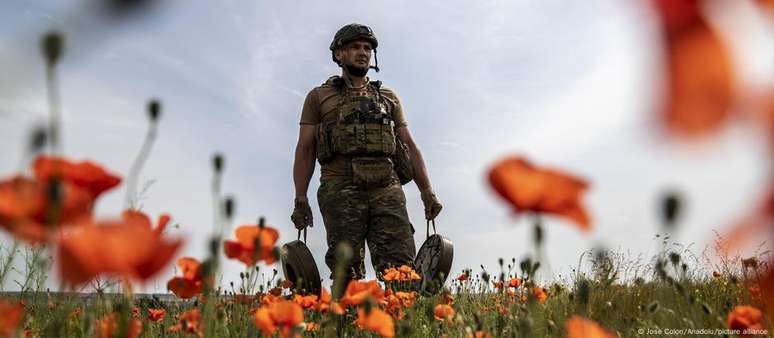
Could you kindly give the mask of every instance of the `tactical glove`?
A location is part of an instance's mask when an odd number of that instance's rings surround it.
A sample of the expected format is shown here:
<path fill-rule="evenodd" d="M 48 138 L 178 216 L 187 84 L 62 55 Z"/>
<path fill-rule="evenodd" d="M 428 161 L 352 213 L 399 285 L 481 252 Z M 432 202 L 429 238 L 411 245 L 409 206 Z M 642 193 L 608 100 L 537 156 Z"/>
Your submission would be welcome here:
<path fill-rule="evenodd" d="M 421 192 L 421 198 L 424 205 L 425 212 L 425 216 L 427 220 L 432 220 L 439 214 L 442 209 L 442 206 L 438 199 L 431 188 L 427 188 Z"/>
<path fill-rule="evenodd" d="M 296 198 L 294 210 L 291 216 L 291 219 L 297 229 L 301 230 L 307 227 L 307 226 L 312 227 L 313 225 L 313 220 L 312 211 L 307 199 L 302 199 Z"/>

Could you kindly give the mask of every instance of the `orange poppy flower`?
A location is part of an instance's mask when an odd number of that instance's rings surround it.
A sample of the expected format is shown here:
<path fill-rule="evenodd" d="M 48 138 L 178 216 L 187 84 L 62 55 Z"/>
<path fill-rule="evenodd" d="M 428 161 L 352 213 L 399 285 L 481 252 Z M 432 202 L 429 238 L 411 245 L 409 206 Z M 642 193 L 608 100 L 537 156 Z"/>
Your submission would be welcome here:
<path fill-rule="evenodd" d="M 300 305 L 303 309 L 308 309 L 316 306 L 317 305 L 318 297 L 317 295 L 308 295 L 306 296 L 298 294 L 294 295 L 292 301 Z"/>
<path fill-rule="evenodd" d="M 261 227 L 254 225 L 243 225 L 237 228 L 236 233 L 237 241 L 232 241 L 228 240 L 224 242 L 224 249 L 225 253 L 228 258 L 237 259 L 248 266 L 252 266 L 261 261 L 271 265 L 274 261 L 274 250 L 275 244 L 279 236 L 278 231 L 270 227 Z"/>
<path fill-rule="evenodd" d="M 585 209 L 580 202 L 581 194 L 587 190 L 588 184 L 583 180 L 557 170 L 536 167 L 525 159 L 520 157 L 510 157 L 496 163 L 489 171 L 489 181 L 491 185 L 498 194 L 511 204 L 516 212 L 527 211 L 553 214 L 571 220 L 577 224 L 585 231 L 590 229 L 590 219 Z"/>
<path fill-rule="evenodd" d="M 405 292 L 401 291 L 395 292 L 389 288 L 385 293 L 385 311 L 395 318 L 400 319 L 403 317 L 403 309 L 413 306 L 414 302 L 416 298 L 416 292 Z"/>
<path fill-rule="evenodd" d="M 320 328 L 320 324 L 319 323 L 309 322 L 305 324 L 305 331 L 312 332 L 319 332 Z"/>
<path fill-rule="evenodd" d="M 381 304 L 384 300 L 384 292 L 381 288 L 376 280 L 364 282 L 357 280 L 351 280 L 349 283 L 343 295 L 340 300 L 340 304 L 345 307 L 350 306 L 355 306 L 360 305 L 370 297 L 377 303 Z"/>
<path fill-rule="evenodd" d="M 434 309 L 434 316 L 436 320 L 441 321 L 451 321 L 455 314 L 455 310 L 449 305 L 445 304 L 437 304 Z"/>
<path fill-rule="evenodd" d="M 337 302 L 331 302 L 330 305 L 330 311 L 335 314 L 338 315 L 343 315 L 345 312 L 344 308 Z"/>
<path fill-rule="evenodd" d="M 0 298 L 0 313 L 4 314 L 0 318 L 0 336 L 9 337 L 15 333 L 19 324 L 24 317 L 25 307 L 22 302 L 12 302 L 4 298 Z"/>
<path fill-rule="evenodd" d="M 576 314 L 565 322 L 566 338 L 616 338 L 617 336 L 608 331 L 593 321 L 589 320 L 577 315 Z"/>
<path fill-rule="evenodd" d="M 331 305 L 331 302 L 332 298 L 330 293 L 324 288 L 322 288 L 320 296 L 313 310 L 322 313 L 327 313 Z"/>
<path fill-rule="evenodd" d="M 731 106 L 734 100 L 733 86 L 734 76 L 730 57 L 727 47 L 704 20 L 699 20 L 687 28 L 667 37 L 668 79 L 668 92 L 662 114 L 669 132 L 682 136 L 702 136 L 720 129 L 728 119 Z"/>
<path fill-rule="evenodd" d="M 270 293 L 267 293 L 260 296 L 260 301 L 263 306 L 265 306 L 285 300 L 281 296 Z"/>
<path fill-rule="evenodd" d="M 509 281 L 509 287 L 513 287 L 516 288 L 520 286 L 521 284 L 521 280 L 517 278 L 511 278 Z"/>
<path fill-rule="evenodd" d="M 65 225 L 80 219 L 90 216 L 94 200 L 89 192 L 68 182 L 59 182 L 61 197 L 58 207 L 58 215 L 53 216 L 54 206 L 50 200 L 49 195 L 52 188 L 50 183 L 41 183 L 33 179 L 21 176 L 16 176 L 7 180 L 0 182 L 0 226 L 8 231 L 19 239 L 35 244 L 44 242 L 49 229 L 53 226 Z M 51 217 L 57 217 L 56 221 L 51 220 Z"/>
<path fill-rule="evenodd" d="M 192 309 L 183 313 L 179 316 L 179 321 L 176 325 L 172 326 L 168 329 L 171 332 L 177 333 L 181 332 L 191 334 L 195 334 L 201 337 L 203 336 L 203 330 L 202 326 L 200 322 L 201 318 L 201 311 L 197 308 Z"/>
<path fill-rule="evenodd" d="M 372 308 L 370 312 L 366 314 L 365 309 L 359 307 L 358 312 L 358 317 L 355 322 L 359 329 L 368 330 L 374 332 L 385 338 L 391 338 L 395 336 L 395 332 L 393 318 L 379 308 Z"/>
<path fill-rule="evenodd" d="M 455 279 L 458 281 L 465 281 L 469 279 L 469 275 L 466 273 L 462 273 Z"/>
<path fill-rule="evenodd" d="M 96 326 L 96 336 L 99 338 L 124 337 L 133 338 L 138 337 L 142 331 L 142 322 L 137 319 L 129 319 L 129 323 L 124 334 L 117 332 L 119 328 L 117 315 L 115 312 L 108 315 L 97 321 Z"/>
<path fill-rule="evenodd" d="M 675 34 L 680 31 L 697 23 L 701 18 L 699 5 L 697 0 L 654 0 L 653 4 L 657 13 L 661 18 L 667 34 Z"/>
<path fill-rule="evenodd" d="M 174 277 L 168 281 L 167 288 L 180 298 L 187 299 L 201 293 L 204 285 L 204 277 L 201 268 L 201 263 L 193 257 L 182 257 L 177 260 L 177 264 L 184 275 L 181 277 Z"/>
<path fill-rule="evenodd" d="M 544 304 L 546 301 L 548 297 L 548 295 L 545 288 L 539 287 L 532 287 L 530 291 L 533 296 L 538 300 L 540 304 Z"/>
<path fill-rule="evenodd" d="M 504 285 L 502 281 L 493 281 L 493 285 L 495 289 L 500 290 L 502 290 L 504 286 Z"/>
<path fill-rule="evenodd" d="M 69 182 L 90 192 L 94 198 L 98 197 L 100 194 L 117 186 L 121 181 L 120 177 L 109 172 L 100 166 L 89 161 L 77 162 L 72 162 L 63 158 L 46 156 L 45 155 L 37 157 L 33 166 L 34 175 L 37 179 L 43 182 L 49 181 L 53 179 L 60 179 L 63 181 Z"/>
<path fill-rule="evenodd" d="M 147 319 L 152 322 L 158 323 L 162 321 L 163 321 L 164 318 L 166 314 L 166 310 L 162 308 L 161 309 L 157 309 L 149 308 L 148 311 L 148 315 Z"/>
<path fill-rule="evenodd" d="M 727 325 L 729 329 L 740 330 L 751 329 L 758 330 L 762 329 L 763 313 L 755 307 L 743 305 L 745 306 L 737 306 L 728 314 L 727 321 Z"/>
<path fill-rule="evenodd" d="M 255 310 L 254 317 L 255 325 L 267 336 L 272 336 L 279 328 L 281 337 L 288 337 L 292 333 L 292 329 L 304 321 L 303 310 L 300 305 L 291 301 L 281 301 Z"/>
<path fill-rule="evenodd" d="M 472 332 L 468 332 L 466 336 L 468 338 L 491 338 L 491 334 L 485 331 L 476 331 L 475 336 Z"/>
<path fill-rule="evenodd" d="M 58 239 L 59 263 L 61 277 L 63 281 L 71 285 L 79 285 L 89 281 L 100 274 L 119 274 L 128 279 L 147 280 L 162 269 L 172 258 L 182 244 L 182 240 L 168 240 L 155 234 L 150 228 L 130 217 L 122 220 L 94 222 L 90 220 L 86 221 L 75 227 L 71 227 L 69 232 L 61 234 Z"/>

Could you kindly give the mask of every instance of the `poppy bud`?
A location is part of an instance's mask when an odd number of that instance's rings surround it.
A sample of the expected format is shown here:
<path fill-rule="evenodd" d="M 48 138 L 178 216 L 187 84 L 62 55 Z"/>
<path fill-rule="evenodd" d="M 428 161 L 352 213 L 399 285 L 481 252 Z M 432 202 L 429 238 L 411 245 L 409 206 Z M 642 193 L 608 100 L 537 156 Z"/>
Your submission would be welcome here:
<path fill-rule="evenodd" d="M 504 261 L 502 257 L 500 257 L 499 259 L 498 257 L 498 262 L 501 268 L 503 267 Z"/>
<path fill-rule="evenodd" d="M 259 228 L 263 229 L 265 226 L 265 219 L 264 217 L 260 217 L 258 221 L 258 224 Z"/>
<path fill-rule="evenodd" d="M 662 200 L 661 211 L 662 219 L 664 226 L 670 229 L 674 227 L 676 219 L 681 211 L 681 199 L 678 193 L 671 191 L 673 192 L 668 192 Z"/>
<path fill-rule="evenodd" d="M 224 159 L 222 154 L 218 153 L 216 153 L 213 157 L 212 162 L 213 160 L 213 165 L 214 171 L 219 174 L 222 170 L 224 165 Z"/>
<path fill-rule="evenodd" d="M 160 113 L 161 106 L 160 102 L 156 99 L 152 99 L 148 104 L 148 115 L 151 122 L 155 122 L 158 120 Z"/>
<path fill-rule="evenodd" d="M 235 203 L 233 197 L 227 197 L 224 202 L 224 212 L 225 216 L 227 219 L 231 219 L 233 215 L 235 206 Z"/>
<path fill-rule="evenodd" d="M 41 41 L 41 45 L 42 51 L 48 65 L 48 66 L 53 67 L 58 61 L 61 56 L 64 46 L 64 38 L 60 33 L 55 31 L 51 31 L 44 35 Z"/>
<path fill-rule="evenodd" d="M 39 126 L 34 129 L 30 135 L 29 142 L 29 149 L 30 153 L 35 153 L 41 150 L 45 146 L 47 139 L 47 132 L 45 127 L 41 127 Z"/>
<path fill-rule="evenodd" d="M 540 247 L 543 243 L 544 235 L 541 219 L 538 217 L 535 223 L 534 232 L 534 236 L 533 240 L 536 246 Z"/>
<path fill-rule="evenodd" d="M 677 265 L 680 261 L 680 255 L 674 252 L 670 252 L 669 255 L 670 262 L 674 265 Z"/>

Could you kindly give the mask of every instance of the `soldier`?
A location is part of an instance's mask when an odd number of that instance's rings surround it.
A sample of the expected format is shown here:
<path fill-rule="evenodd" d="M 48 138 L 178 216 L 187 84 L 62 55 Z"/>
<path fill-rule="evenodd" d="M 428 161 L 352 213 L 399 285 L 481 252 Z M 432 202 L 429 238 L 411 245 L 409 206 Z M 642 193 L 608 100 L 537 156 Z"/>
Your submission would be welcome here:
<path fill-rule="evenodd" d="M 294 209 L 291 219 L 298 230 L 314 225 L 307 195 L 308 186 L 314 171 L 316 157 L 321 165 L 320 186 L 316 194 L 326 230 L 328 249 L 325 256 L 326 265 L 332 270 L 331 279 L 337 263 L 335 251 L 339 243 L 347 243 L 352 249 L 353 257 L 345 268 L 347 279 L 363 279 L 365 271 L 365 241 L 369 246 L 373 265 L 378 277 L 386 268 L 403 264 L 412 265 L 415 253 L 414 229 L 409 220 L 402 186 L 413 178 L 421 193 L 426 219 L 432 220 L 440 213 L 442 206 L 434 194 L 422 156 L 410 133 L 405 116 L 398 97 L 392 89 L 365 76 L 370 68 L 379 71 L 376 53 L 378 42 L 372 30 L 367 26 L 353 23 L 339 29 L 330 45 L 333 61 L 341 67 L 341 75 L 331 77 L 321 85 L 312 89 L 306 97 L 301 114 L 300 129 L 293 170 L 296 196 Z M 375 66 L 369 65 L 373 53 Z"/>

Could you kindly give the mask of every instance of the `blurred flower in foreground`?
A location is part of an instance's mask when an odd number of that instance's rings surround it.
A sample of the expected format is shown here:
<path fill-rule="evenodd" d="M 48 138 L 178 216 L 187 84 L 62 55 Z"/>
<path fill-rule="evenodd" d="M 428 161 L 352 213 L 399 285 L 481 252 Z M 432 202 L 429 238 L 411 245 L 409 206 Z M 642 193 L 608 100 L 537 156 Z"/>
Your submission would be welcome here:
<path fill-rule="evenodd" d="M 35 161 L 33 165 L 34 175 L 39 181 L 44 182 L 55 180 L 62 180 L 73 184 L 89 191 L 95 199 L 104 192 L 117 186 L 121 182 L 121 178 L 109 172 L 100 166 L 90 161 L 74 162 L 58 157 L 40 156 Z"/>
<path fill-rule="evenodd" d="M 566 321 L 565 324 L 566 338 L 614 338 L 618 337 L 606 330 L 594 321 L 589 320 L 577 315 L 575 315 Z"/>
<path fill-rule="evenodd" d="M 182 272 L 183 276 L 181 277 L 174 277 L 168 281 L 167 288 L 180 298 L 187 299 L 201 293 L 204 285 L 203 275 L 200 262 L 194 258 L 190 257 L 182 257 L 177 260 L 177 264 Z"/>
<path fill-rule="evenodd" d="M 197 308 L 193 309 L 185 312 L 180 315 L 178 323 L 175 325 L 168 328 L 169 332 L 181 333 L 196 334 L 203 337 L 203 333 L 200 321 L 201 319 L 201 311 Z"/>
<path fill-rule="evenodd" d="M 281 301 L 255 310 L 254 317 L 255 324 L 265 336 L 272 336 L 279 328 L 281 337 L 287 337 L 291 336 L 292 330 L 304 321 L 303 309 L 297 304 L 291 301 Z"/>
<path fill-rule="evenodd" d="M 727 325 L 729 329 L 745 330 L 746 329 L 753 329 L 757 330 L 762 329 L 762 324 L 763 316 L 761 311 L 751 306 L 737 306 L 728 314 Z"/>
<path fill-rule="evenodd" d="M 90 216 L 94 200 L 89 192 L 68 182 L 44 183 L 21 176 L 17 176 L 0 182 L 0 226 L 19 239 L 32 243 L 42 243 L 46 241 L 48 231 L 58 226 L 68 224 L 76 220 Z M 59 201 L 54 203 L 53 198 Z"/>
<path fill-rule="evenodd" d="M 225 253 L 228 258 L 237 259 L 248 266 L 254 266 L 258 261 L 263 261 L 267 264 L 274 263 L 274 250 L 275 244 L 279 236 L 278 231 L 270 227 L 262 227 L 255 225 L 243 225 L 237 228 L 236 233 L 237 241 L 231 241 L 229 240 L 224 242 L 224 249 Z"/>
<path fill-rule="evenodd" d="M 59 248 L 59 268 L 62 280 L 66 283 L 73 286 L 80 285 L 91 280 L 98 275 L 115 273 L 125 278 L 145 281 L 165 267 L 183 243 L 181 239 L 169 240 L 156 234 L 140 216 L 131 212 L 124 214 L 123 219 L 97 222 L 90 220 L 85 220 L 80 224 L 61 234 L 58 240 Z"/>
<path fill-rule="evenodd" d="M 395 336 L 395 333 L 393 319 L 385 312 L 378 308 L 372 308 L 367 314 L 364 308 L 360 308 L 358 311 L 358 317 L 354 323 L 361 329 L 375 332 L 381 336 L 387 338 L 391 338 Z"/>
<path fill-rule="evenodd" d="M 97 321 L 95 331 L 96 329 L 96 337 L 101 338 L 122 337 L 133 338 L 138 337 L 142 331 L 142 322 L 137 319 L 129 319 L 127 328 L 125 333 L 117 332 L 119 328 L 119 325 L 116 313 L 112 313 Z"/>
<path fill-rule="evenodd" d="M 556 170 L 536 167 L 524 158 L 514 156 L 499 161 L 489 170 L 489 181 L 491 185 L 498 194 L 513 206 L 515 212 L 527 211 L 553 214 L 573 221 L 584 231 L 590 230 L 590 217 L 580 202 L 581 194 L 587 190 L 588 184 L 583 180 L 566 173 Z"/>
<path fill-rule="evenodd" d="M 0 336 L 9 337 L 15 333 L 19 324 L 24 317 L 25 307 L 23 303 L 16 301 L 15 303 L 4 298 L 0 298 L 0 313 L 4 314 L 0 318 Z"/>

